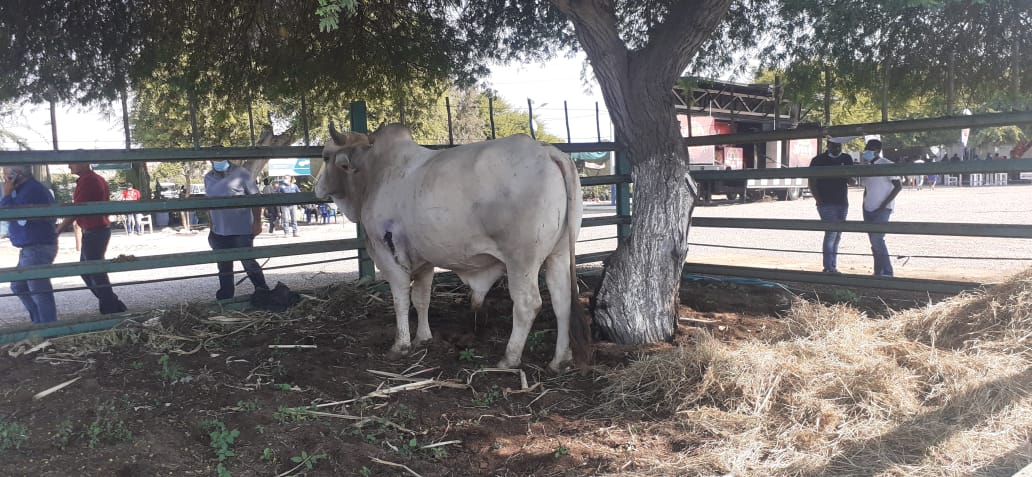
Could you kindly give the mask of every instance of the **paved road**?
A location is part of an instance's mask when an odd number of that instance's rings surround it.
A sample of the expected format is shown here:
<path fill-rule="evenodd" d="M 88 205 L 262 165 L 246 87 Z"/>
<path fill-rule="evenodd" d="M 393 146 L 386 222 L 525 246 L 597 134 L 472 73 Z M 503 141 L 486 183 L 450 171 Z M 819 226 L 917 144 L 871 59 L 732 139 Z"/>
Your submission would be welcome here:
<path fill-rule="evenodd" d="M 894 259 L 897 276 L 992 282 L 1027 268 L 1032 260 L 1032 240 L 901 235 L 889 236 L 887 242 Z M 689 238 L 692 243 L 688 259 L 695 262 L 819 271 L 821 233 L 803 231 L 743 230 L 692 227 Z M 1002 187 L 925 189 L 920 191 L 904 190 L 898 199 L 893 221 L 1031 224 L 1032 220 L 1032 185 Z M 305 256 L 271 258 L 266 265 L 269 283 L 281 281 L 295 289 L 311 288 L 357 277 L 357 262 L 347 261 L 294 268 L 270 269 L 302 262 L 341 258 L 355 255 L 354 250 Z M 122 286 L 115 290 L 131 310 L 162 308 L 185 302 L 213 300 L 217 279 L 208 277 L 167 282 Z M 205 232 L 184 236 L 167 229 L 139 237 L 115 231 L 108 253 L 109 259 L 122 254 L 139 256 L 209 250 Z M 763 202 L 696 207 L 696 217 L 817 218 L 812 198 L 789 202 Z M 300 238 L 264 235 L 257 237 L 256 246 L 355 237 L 355 227 L 349 223 L 302 226 Z M 194 266 L 112 274 L 112 281 L 119 283 L 213 273 L 214 265 Z M 86 290 L 57 293 L 57 305 L 62 318 L 95 313 L 97 300 Z M 578 253 L 615 249 L 616 226 L 583 228 Z M 29 320 L 17 298 L 0 297 L 0 324 L 20 324 Z M 845 272 L 863 274 L 872 272 L 869 256 L 840 257 L 840 269 Z M 841 246 L 841 252 L 865 254 L 870 252 L 865 234 L 845 234 Z M 72 234 L 62 235 L 57 262 L 72 262 L 78 259 Z M 18 251 L 5 240 L 0 241 L 0 266 L 13 266 Z M 850 220 L 859 220 L 862 192 L 858 188 L 850 191 Z M 606 204 L 586 204 L 585 216 L 613 215 L 615 208 Z M 56 288 L 82 287 L 79 277 L 53 279 Z M 931 255 L 957 257 L 972 256 L 985 257 L 977 260 L 924 258 Z M 800 252 L 731 249 L 726 246 L 795 250 Z M 238 293 L 251 293 L 250 283 L 246 281 L 239 288 Z M 0 293 L 7 293 L 7 285 L 0 285 Z"/>

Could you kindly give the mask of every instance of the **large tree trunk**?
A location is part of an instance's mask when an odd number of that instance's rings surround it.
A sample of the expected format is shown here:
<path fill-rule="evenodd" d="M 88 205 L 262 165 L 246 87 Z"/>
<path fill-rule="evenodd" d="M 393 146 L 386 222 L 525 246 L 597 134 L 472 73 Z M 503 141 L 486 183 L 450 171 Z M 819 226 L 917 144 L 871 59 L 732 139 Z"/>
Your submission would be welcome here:
<path fill-rule="evenodd" d="M 665 340 L 673 336 L 678 318 L 677 309 L 681 272 L 687 253 L 687 235 L 694 199 L 686 178 L 687 169 L 682 157 L 658 150 L 658 144 L 679 143 L 680 137 L 666 138 L 654 137 L 642 143 L 654 147 L 640 147 L 630 153 L 642 159 L 634 163 L 632 172 L 634 180 L 634 205 L 631 237 L 605 262 L 605 270 L 594 300 L 594 316 L 596 323 L 606 338 L 623 344 L 641 344 Z"/>
<path fill-rule="evenodd" d="M 629 154 L 634 182 L 632 230 L 630 236 L 606 262 L 605 272 L 593 301 L 594 319 L 604 336 L 619 343 L 638 344 L 671 339 L 675 331 L 681 271 L 687 252 L 687 235 L 693 204 L 694 184 L 687 174 L 688 157 L 675 115 L 671 89 L 688 65 L 690 59 L 727 12 L 731 0 L 703 0 L 672 2 L 665 18 L 651 29 L 647 43 L 631 51 L 620 35 L 615 2 L 610 1 L 551 0 L 573 24 L 580 44 L 589 58 L 613 120 L 617 144 Z"/>

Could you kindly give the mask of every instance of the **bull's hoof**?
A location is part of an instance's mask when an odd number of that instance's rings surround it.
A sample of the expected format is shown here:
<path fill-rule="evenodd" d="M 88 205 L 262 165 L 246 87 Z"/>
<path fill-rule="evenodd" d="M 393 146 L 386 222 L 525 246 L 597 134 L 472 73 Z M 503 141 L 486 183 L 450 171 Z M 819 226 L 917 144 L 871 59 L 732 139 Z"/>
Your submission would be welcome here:
<path fill-rule="evenodd" d="M 550 370 L 557 374 L 563 374 L 568 368 L 568 360 L 563 360 L 561 361 L 552 361 L 548 366 L 549 370 Z"/>
<path fill-rule="evenodd" d="M 393 361 L 396 361 L 408 356 L 409 352 L 408 348 L 401 349 L 391 348 L 386 354 L 386 359 Z"/>
<path fill-rule="evenodd" d="M 415 349 L 419 349 L 424 348 L 430 345 L 433 340 L 431 338 L 421 339 L 417 339 L 413 341 L 412 346 Z"/>
<path fill-rule="evenodd" d="M 511 361 L 507 359 L 503 359 L 497 363 L 496 367 L 500 369 L 511 369 L 518 368 L 521 364 L 520 360 L 513 360 Z"/>

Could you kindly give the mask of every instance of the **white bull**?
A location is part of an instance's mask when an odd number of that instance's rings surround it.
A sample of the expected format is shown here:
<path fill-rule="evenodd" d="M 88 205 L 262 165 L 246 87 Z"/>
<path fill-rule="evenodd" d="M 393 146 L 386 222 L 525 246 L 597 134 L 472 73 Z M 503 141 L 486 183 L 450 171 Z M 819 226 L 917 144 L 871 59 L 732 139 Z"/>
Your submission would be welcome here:
<path fill-rule="evenodd" d="M 513 327 L 500 368 L 519 367 L 526 339 L 542 303 L 538 283 L 539 271 L 544 264 L 546 283 L 557 320 L 556 350 L 549 367 L 557 372 L 571 356 L 571 337 L 577 365 L 584 366 L 589 358 L 590 339 L 585 316 L 578 300 L 574 249 L 582 215 L 582 194 L 578 175 L 572 161 L 558 149 L 522 135 L 435 151 L 417 145 L 406 128 L 398 125 L 385 126 L 371 136 L 339 133 L 330 125 L 331 141 L 323 149 L 324 166 L 315 189 L 318 197 L 331 197 L 350 221 L 360 224 L 366 229 L 366 248 L 391 287 L 396 314 L 396 338 L 389 354 L 393 358 L 411 351 L 408 315 L 411 297 L 419 318 L 414 342 L 417 346 L 433 338 L 427 319 L 435 266 L 452 270 L 471 288 L 473 310 L 479 309 L 489 289 L 504 273 L 508 275 L 508 285 L 513 304 Z"/>

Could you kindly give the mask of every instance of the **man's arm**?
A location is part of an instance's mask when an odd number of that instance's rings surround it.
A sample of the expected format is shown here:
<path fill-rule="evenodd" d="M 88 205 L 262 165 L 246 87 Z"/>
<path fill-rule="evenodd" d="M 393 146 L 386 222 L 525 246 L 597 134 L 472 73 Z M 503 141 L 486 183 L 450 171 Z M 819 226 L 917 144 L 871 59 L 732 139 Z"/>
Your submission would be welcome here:
<path fill-rule="evenodd" d="M 66 217 L 58 226 L 56 230 L 56 234 L 61 234 L 69 228 L 76 218 L 72 217 Z"/>
<path fill-rule="evenodd" d="M 809 178 L 807 187 L 808 187 L 810 191 L 813 198 L 814 198 L 817 206 L 821 205 L 823 201 L 819 193 L 817 188 L 815 187 L 817 180 L 813 178 Z"/>
<path fill-rule="evenodd" d="M 893 185 L 893 189 L 887 197 L 882 203 L 878 209 L 885 209 L 895 198 L 902 189 L 901 180 L 895 179 L 891 181 Z"/>
<path fill-rule="evenodd" d="M 251 209 L 253 218 L 252 229 L 252 234 L 256 236 L 260 235 L 263 228 L 262 223 L 262 207 L 255 207 Z"/>

